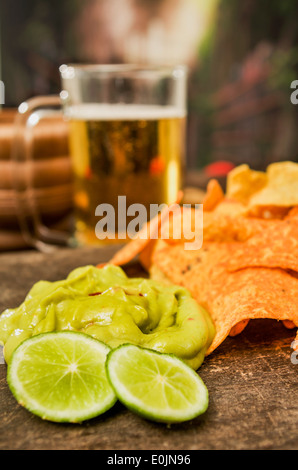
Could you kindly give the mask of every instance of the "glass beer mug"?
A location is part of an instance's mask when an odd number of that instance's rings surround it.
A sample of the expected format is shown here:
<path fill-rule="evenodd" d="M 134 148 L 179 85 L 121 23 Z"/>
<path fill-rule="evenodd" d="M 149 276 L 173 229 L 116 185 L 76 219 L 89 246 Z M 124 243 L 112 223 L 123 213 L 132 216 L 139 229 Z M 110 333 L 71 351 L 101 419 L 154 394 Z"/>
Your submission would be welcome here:
<path fill-rule="evenodd" d="M 62 65 L 60 69 L 62 90 L 59 96 L 44 96 L 33 98 L 19 106 L 13 150 L 14 171 L 20 224 L 24 235 L 30 244 L 43 251 L 56 244 L 70 245 L 74 239 L 77 244 L 88 245 L 100 244 L 125 238 L 126 224 L 118 206 L 119 196 L 126 197 L 126 207 L 141 203 L 148 211 L 151 204 L 168 204 L 174 202 L 182 185 L 185 145 L 186 94 L 187 71 L 184 66 L 142 66 L 128 65 Z M 74 234 L 60 233 L 46 227 L 42 222 L 32 195 L 30 180 L 21 178 L 21 163 L 32 164 L 33 156 L 32 128 L 42 119 L 61 111 L 69 129 L 69 143 L 73 182 Z M 101 204 L 107 204 L 115 209 L 114 236 L 96 234 L 95 228 L 98 222 L 97 208 Z"/>

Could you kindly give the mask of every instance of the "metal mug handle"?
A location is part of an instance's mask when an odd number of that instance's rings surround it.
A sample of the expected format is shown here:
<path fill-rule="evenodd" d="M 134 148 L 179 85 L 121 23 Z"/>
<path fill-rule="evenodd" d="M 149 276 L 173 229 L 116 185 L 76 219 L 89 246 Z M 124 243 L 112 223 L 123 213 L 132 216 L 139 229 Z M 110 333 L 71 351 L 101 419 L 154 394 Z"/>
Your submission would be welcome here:
<path fill-rule="evenodd" d="M 33 189 L 33 151 L 34 147 L 33 142 L 33 130 L 40 120 L 45 118 L 62 116 L 61 101 L 59 96 L 54 95 L 52 96 L 43 96 L 31 98 L 19 106 L 14 125 L 14 137 L 12 143 L 12 152 L 11 156 L 13 168 L 15 194 L 16 196 L 17 215 L 21 231 L 25 240 L 29 245 L 34 247 L 43 252 L 50 252 L 62 246 L 70 246 L 73 241 L 69 233 L 58 231 L 45 226 L 41 219 L 40 211 L 39 211 Z M 24 169 L 25 164 L 27 167 L 25 173 Z"/>

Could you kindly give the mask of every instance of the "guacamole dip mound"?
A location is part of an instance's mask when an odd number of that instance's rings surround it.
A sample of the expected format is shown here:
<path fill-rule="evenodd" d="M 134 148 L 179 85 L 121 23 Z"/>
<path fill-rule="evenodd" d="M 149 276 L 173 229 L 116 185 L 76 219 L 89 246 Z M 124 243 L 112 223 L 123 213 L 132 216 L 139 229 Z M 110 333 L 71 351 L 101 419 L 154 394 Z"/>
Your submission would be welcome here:
<path fill-rule="evenodd" d="M 15 349 L 24 339 L 45 332 L 67 330 L 80 331 L 90 335 L 114 348 L 123 343 L 131 343 L 162 352 L 173 353 L 189 364 L 192 368 L 197 369 L 203 361 L 206 352 L 214 336 L 214 327 L 209 315 L 192 297 L 187 289 L 144 278 L 129 278 L 120 267 L 109 265 L 102 268 L 91 266 L 80 267 L 72 271 L 65 280 L 53 282 L 39 281 L 32 287 L 24 301 L 18 308 L 5 310 L 0 316 L 0 340 L 4 345 L 4 356 L 7 363 Z"/>

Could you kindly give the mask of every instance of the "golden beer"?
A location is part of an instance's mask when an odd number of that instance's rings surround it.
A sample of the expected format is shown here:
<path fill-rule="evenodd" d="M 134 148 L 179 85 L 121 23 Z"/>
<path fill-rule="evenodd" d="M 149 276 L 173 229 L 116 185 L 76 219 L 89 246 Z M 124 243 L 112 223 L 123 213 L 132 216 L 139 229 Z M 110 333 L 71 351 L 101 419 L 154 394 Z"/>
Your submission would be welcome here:
<path fill-rule="evenodd" d="M 116 212 L 115 224 L 116 232 L 119 228 L 117 208 L 118 196 L 126 196 L 126 206 L 136 203 L 142 204 L 146 207 L 149 219 L 150 213 L 150 204 L 171 203 L 175 201 L 182 182 L 182 170 L 184 158 L 185 129 L 185 117 L 180 110 L 170 106 L 85 104 L 72 107 L 69 114 L 70 138 L 70 146 L 74 180 L 75 232 L 77 240 L 84 244 L 94 244 L 99 243 L 95 233 L 95 227 L 99 219 L 95 214 L 96 207 L 100 204 L 111 204 Z"/>

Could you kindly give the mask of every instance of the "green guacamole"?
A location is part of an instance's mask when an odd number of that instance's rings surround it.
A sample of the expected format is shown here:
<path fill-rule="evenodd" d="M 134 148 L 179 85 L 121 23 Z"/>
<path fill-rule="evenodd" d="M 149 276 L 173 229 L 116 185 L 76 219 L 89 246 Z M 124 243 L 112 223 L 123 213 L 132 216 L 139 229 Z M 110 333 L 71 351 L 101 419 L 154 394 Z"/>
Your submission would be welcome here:
<path fill-rule="evenodd" d="M 193 368 L 197 369 L 203 361 L 206 352 L 214 336 L 213 324 L 207 312 L 194 300 L 186 289 L 177 286 L 164 284 L 155 280 L 140 278 L 129 278 L 120 267 L 108 265 L 100 269 L 93 266 L 80 267 L 72 271 L 66 279 L 54 282 L 38 281 L 29 292 L 24 301 L 18 308 L 5 310 L 0 316 L 0 342 L 4 344 L 4 356 L 7 363 L 14 349 L 24 340 L 31 336 L 50 331 L 71 330 L 84 332 L 114 348 L 123 343 L 131 343 L 163 352 L 172 353 L 184 360 Z"/>

